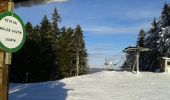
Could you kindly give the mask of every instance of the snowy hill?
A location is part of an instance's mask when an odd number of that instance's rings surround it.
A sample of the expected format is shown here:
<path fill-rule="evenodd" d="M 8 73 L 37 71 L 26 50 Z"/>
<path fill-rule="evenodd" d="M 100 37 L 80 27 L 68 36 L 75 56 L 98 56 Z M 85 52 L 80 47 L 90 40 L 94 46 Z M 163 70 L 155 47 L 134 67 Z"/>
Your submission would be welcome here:
<path fill-rule="evenodd" d="M 160 73 L 142 72 L 138 75 L 133 74 L 129 72 L 122 72 L 106 71 L 102 71 L 104 72 L 100 72 L 92 74 L 76 77 L 71 78 L 67 78 L 59 81 L 52 81 L 40 83 L 28 84 L 10 84 L 9 96 L 9 100 L 169 100 L 170 98 L 170 75 L 167 73 Z"/>

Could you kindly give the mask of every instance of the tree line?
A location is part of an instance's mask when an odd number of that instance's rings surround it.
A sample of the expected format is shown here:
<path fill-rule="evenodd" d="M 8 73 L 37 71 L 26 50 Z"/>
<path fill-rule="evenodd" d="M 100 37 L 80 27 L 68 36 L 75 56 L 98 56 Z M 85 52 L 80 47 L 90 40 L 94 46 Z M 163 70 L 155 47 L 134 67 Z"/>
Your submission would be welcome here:
<path fill-rule="evenodd" d="M 43 81 L 56 80 L 64 78 L 74 76 L 77 72 L 77 68 L 76 70 L 77 66 L 79 70 L 79 75 L 81 75 L 86 74 L 88 70 L 87 59 L 88 56 L 85 44 L 84 38 L 83 31 L 80 25 L 77 25 L 76 28 L 68 28 L 64 27 L 60 28 L 58 26 L 61 21 L 61 18 L 56 8 L 55 8 L 52 15 L 52 19 L 50 21 L 46 15 L 43 17 L 41 22 L 39 25 L 33 26 L 30 21 L 25 25 L 26 29 L 27 37 L 24 45 L 21 50 L 20 50 L 12 55 L 12 64 L 10 67 L 10 82 L 39 82 Z"/>
<path fill-rule="evenodd" d="M 162 57 L 170 57 L 170 5 L 166 3 L 165 3 L 159 19 L 154 18 L 151 24 L 151 28 L 147 31 L 146 31 L 143 29 L 141 29 L 138 36 L 137 45 L 138 46 L 149 48 L 151 50 L 148 52 L 142 52 L 140 55 L 140 70 L 155 71 L 163 71 L 165 70 L 160 70 L 161 60 Z"/>

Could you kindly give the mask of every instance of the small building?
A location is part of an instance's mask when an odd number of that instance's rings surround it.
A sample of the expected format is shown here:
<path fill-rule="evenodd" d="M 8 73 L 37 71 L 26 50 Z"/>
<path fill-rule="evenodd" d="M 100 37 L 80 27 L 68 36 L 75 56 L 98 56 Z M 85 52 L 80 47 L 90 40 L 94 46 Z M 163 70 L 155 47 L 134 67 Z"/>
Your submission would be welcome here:
<path fill-rule="evenodd" d="M 161 70 L 164 71 L 168 71 L 166 72 L 170 73 L 170 58 L 164 57 L 163 57 L 161 61 Z"/>

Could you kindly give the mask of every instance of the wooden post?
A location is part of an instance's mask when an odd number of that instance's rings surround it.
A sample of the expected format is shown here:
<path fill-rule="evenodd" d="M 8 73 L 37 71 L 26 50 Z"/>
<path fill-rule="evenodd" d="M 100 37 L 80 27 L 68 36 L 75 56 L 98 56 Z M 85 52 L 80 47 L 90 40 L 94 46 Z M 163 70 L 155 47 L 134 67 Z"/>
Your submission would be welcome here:
<path fill-rule="evenodd" d="M 76 53 L 76 75 L 79 76 L 79 50 L 77 50 Z"/>
<path fill-rule="evenodd" d="M 5 75 L 4 76 L 5 73 L 4 60 L 4 51 L 0 50 L 0 100 L 8 100 L 4 98 L 8 96 L 6 96 L 6 92 L 5 89 L 6 91 L 5 87 L 6 89 L 5 83 L 5 79 L 4 81 Z"/>
<path fill-rule="evenodd" d="M 0 84 L 0 91 L 1 89 L 0 94 L 0 100 L 8 100 L 8 77 L 9 79 L 8 74 L 8 66 L 9 65 L 5 64 L 5 57 L 6 59 L 5 55 L 6 55 L 4 51 L 0 50 L 0 78 L 1 84 L 0 82 L 1 86 Z"/>
<path fill-rule="evenodd" d="M 134 72 L 136 65 L 136 60 L 137 62 L 136 58 L 136 54 L 135 56 L 135 58 L 132 68 L 132 72 Z"/>
<path fill-rule="evenodd" d="M 6 71 L 4 63 L 4 51 L 0 50 L 0 100 L 7 100 L 8 99 L 7 96 L 7 87 L 5 79 L 6 73 Z M 0 13 L 3 12 L 7 11 L 8 9 L 8 2 L 7 1 L 3 1 L 1 0 L 0 3 Z"/>
<path fill-rule="evenodd" d="M 137 51 L 136 54 L 136 74 L 138 74 L 139 70 L 139 61 L 140 51 Z"/>
<path fill-rule="evenodd" d="M 0 100 L 8 100 L 8 77 L 9 79 L 8 74 L 8 65 L 11 64 L 11 53 L 4 52 L 3 50 L 0 50 Z M 13 4 L 12 0 L 0 0 L 0 13 L 3 12 L 8 11 L 12 11 L 14 7 L 14 2 Z"/>

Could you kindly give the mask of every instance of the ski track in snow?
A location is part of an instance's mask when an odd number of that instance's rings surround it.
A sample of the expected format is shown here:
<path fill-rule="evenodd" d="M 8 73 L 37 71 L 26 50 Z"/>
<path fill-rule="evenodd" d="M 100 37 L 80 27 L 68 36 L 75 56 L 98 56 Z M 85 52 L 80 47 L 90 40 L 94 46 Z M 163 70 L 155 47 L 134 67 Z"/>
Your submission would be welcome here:
<path fill-rule="evenodd" d="M 102 71 L 104 72 L 100 72 L 92 74 L 85 75 L 77 77 L 68 78 L 58 81 L 52 81 L 39 83 L 25 84 L 10 84 L 9 95 L 9 100 L 170 100 L 170 74 L 166 73 L 141 72 L 137 75 L 129 72 L 124 72 L 106 71 Z"/>

